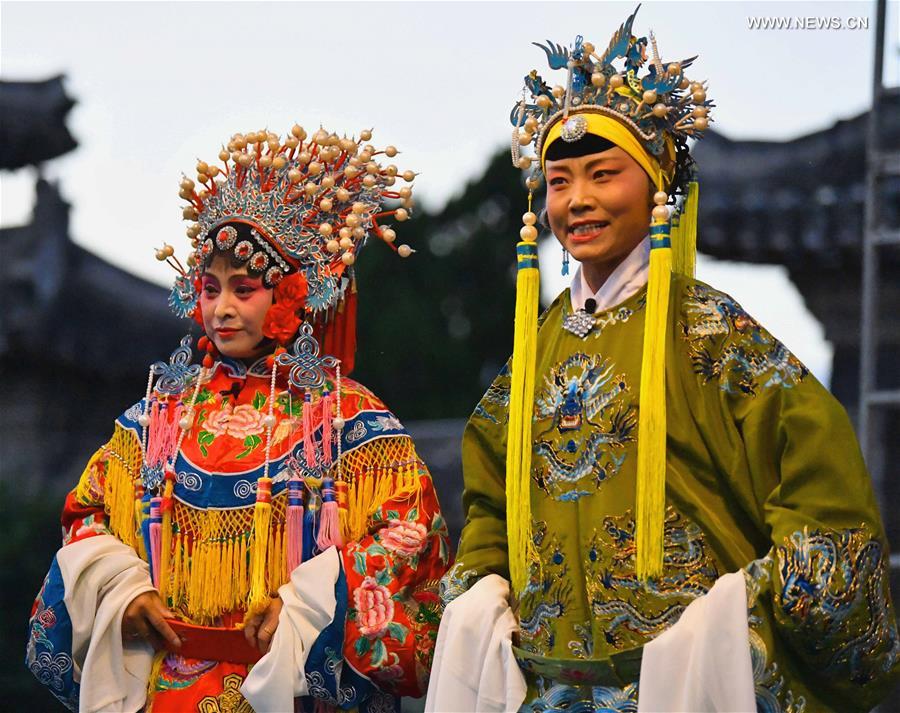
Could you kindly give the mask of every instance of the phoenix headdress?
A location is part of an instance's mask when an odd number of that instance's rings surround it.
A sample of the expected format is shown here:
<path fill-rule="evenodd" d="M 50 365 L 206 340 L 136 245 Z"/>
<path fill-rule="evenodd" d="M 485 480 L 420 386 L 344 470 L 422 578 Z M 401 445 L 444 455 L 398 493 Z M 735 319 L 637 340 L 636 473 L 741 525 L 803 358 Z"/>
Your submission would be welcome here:
<path fill-rule="evenodd" d="M 179 271 L 168 302 L 177 316 L 197 318 L 201 272 L 216 252 L 226 252 L 276 291 L 276 304 L 289 294 L 293 299 L 289 309 L 281 309 L 283 324 L 272 328 L 267 336 L 293 337 L 302 322 L 312 323 L 324 338 L 327 351 L 332 332 L 355 333 L 355 291 L 352 278 L 354 261 L 370 235 L 379 238 L 405 258 L 414 251 L 407 245 L 394 246 L 396 233 L 386 220 L 406 221 L 412 202 L 410 186 L 394 187 L 399 179 L 411 184 L 417 174 L 379 161 L 395 157 L 399 151 L 391 145 L 380 151 L 368 143 L 373 132 L 364 129 L 357 138 L 342 137 L 321 128 L 309 135 L 297 124 L 284 139 L 267 130 L 234 135 L 218 154 L 221 166 L 198 160 L 196 181 L 183 176 L 178 195 L 187 202 L 182 216 L 191 223 L 186 231 L 193 248 L 185 267 L 174 256 L 174 249 L 166 244 L 156 255 L 160 260 L 167 260 Z M 345 339 L 339 358 L 351 365 L 355 338 Z"/>

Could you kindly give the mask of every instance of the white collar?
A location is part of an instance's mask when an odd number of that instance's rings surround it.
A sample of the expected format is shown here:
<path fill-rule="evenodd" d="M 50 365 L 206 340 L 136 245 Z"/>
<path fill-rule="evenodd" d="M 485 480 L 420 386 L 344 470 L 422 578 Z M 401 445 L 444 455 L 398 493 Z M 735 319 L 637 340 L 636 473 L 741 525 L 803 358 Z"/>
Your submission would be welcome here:
<path fill-rule="evenodd" d="M 650 244 L 649 236 L 643 239 L 615 269 L 597 291 L 593 294 L 587 283 L 580 264 L 573 278 L 570 289 L 571 301 L 573 312 L 584 308 L 585 301 L 589 298 L 593 298 L 597 304 L 595 312 L 600 312 L 621 303 L 637 292 L 648 282 Z"/>

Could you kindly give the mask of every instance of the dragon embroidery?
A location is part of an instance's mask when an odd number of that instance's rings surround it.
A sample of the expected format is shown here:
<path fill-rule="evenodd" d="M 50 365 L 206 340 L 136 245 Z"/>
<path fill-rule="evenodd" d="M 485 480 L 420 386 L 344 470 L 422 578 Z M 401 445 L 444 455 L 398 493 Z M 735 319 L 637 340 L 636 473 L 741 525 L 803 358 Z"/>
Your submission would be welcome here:
<path fill-rule="evenodd" d="M 683 338 L 688 342 L 690 358 L 695 372 L 700 376 L 704 384 L 717 380 L 721 389 L 728 393 L 754 395 L 761 389 L 778 385 L 789 388 L 799 383 L 809 373 L 805 366 L 730 297 L 703 284 L 691 284 L 686 287 L 685 312 L 686 320 L 681 324 Z"/>
<path fill-rule="evenodd" d="M 554 368 L 544 378 L 544 385 L 535 402 L 533 461 L 532 476 L 540 488 L 558 500 L 575 500 L 589 494 L 619 471 L 624 461 L 626 444 L 634 440 L 633 432 L 636 424 L 636 409 L 627 397 L 630 389 L 623 374 L 616 374 L 611 363 L 600 356 L 575 353 Z M 584 481 L 590 478 L 593 482 L 593 489 L 584 489 Z"/>

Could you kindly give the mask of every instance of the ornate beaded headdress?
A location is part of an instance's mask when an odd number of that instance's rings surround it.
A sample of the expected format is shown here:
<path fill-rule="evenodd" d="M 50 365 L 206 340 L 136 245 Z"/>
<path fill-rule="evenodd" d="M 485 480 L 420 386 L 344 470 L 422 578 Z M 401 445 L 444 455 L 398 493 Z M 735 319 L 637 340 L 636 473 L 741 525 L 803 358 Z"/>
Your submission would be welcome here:
<path fill-rule="evenodd" d="M 391 145 L 382 150 L 362 143 L 371 140 L 371 130 L 362 131 L 358 139 L 340 136 L 320 128 L 310 138 L 302 127 L 295 125 L 285 140 L 267 130 L 234 135 L 218 155 L 224 167 L 197 161 L 197 183 L 184 176 L 178 195 L 189 203 L 183 210 L 183 218 L 192 222 L 187 231 L 194 249 L 186 270 L 174 257 L 174 250 L 166 244 L 156 255 L 161 260 L 168 260 L 180 272 L 170 296 L 170 307 L 181 317 L 192 315 L 199 297 L 199 273 L 216 250 L 226 251 L 246 264 L 249 273 L 262 276 L 265 285 L 272 288 L 288 275 L 300 273 L 306 281 L 305 311 L 314 316 L 337 306 L 346 283 L 341 278 L 371 234 L 394 246 L 395 230 L 379 222 L 391 216 L 398 221 L 406 221 L 411 203 L 411 187 L 392 188 L 399 177 L 411 183 L 416 174 L 409 170 L 401 172 L 394 164 L 382 166 L 376 157 L 394 158 L 398 150 Z M 403 258 L 414 252 L 403 244 L 396 249 Z M 400 201 L 394 208 L 385 208 L 385 201 Z M 240 236 L 234 224 L 247 226 Z"/>
<path fill-rule="evenodd" d="M 546 44 L 532 43 L 544 51 L 551 69 L 567 71 L 565 85 L 549 86 L 534 69 L 524 79 L 523 97 L 512 109 L 511 118 L 514 128 L 511 148 L 514 164 L 523 169 L 534 169 L 535 178 L 541 172 L 547 147 L 557 138 L 570 143 L 580 140 L 601 117 L 608 117 L 627 129 L 664 175 L 666 188 L 672 193 L 684 191 L 692 177 L 692 162 L 687 145 L 688 137 L 699 138 L 709 125 L 709 110 L 713 105 L 706 95 L 705 82 L 689 81 L 684 72 L 697 57 L 666 63 L 660 59 L 655 36 L 650 32 L 651 61 L 647 61 L 648 38 L 633 36 L 632 27 L 639 6 L 613 36 L 606 50 L 598 55 L 594 45 L 578 36 L 570 49 L 546 40 Z M 521 147 L 534 145 L 535 157 L 523 156 Z M 613 65 L 622 59 L 622 70 Z"/>
<path fill-rule="evenodd" d="M 538 563 L 531 534 L 531 429 L 535 380 L 538 300 L 537 217 L 531 209 L 533 193 L 539 186 L 549 147 L 558 141 L 574 144 L 589 134 L 605 139 L 626 152 L 647 173 L 655 189 L 649 235 L 651 247 L 641 370 L 638 434 L 636 512 L 636 573 L 642 580 L 662 574 L 666 457 L 665 342 L 671 273 L 694 276 L 698 186 L 686 139 L 699 138 L 708 127 L 710 103 L 704 83 L 687 80 L 684 73 L 697 57 L 666 63 L 660 59 L 655 36 L 650 35 L 652 59 L 647 63 L 648 39 L 631 34 L 637 8 L 614 35 L 602 55 L 579 35 L 569 49 L 548 40 L 545 45 L 533 43 L 545 52 L 551 69 L 566 69 L 565 86 L 550 87 L 533 69 L 525 78 L 522 97 L 512 110 L 512 163 L 527 172 L 528 206 L 517 247 L 518 264 L 514 343 L 511 376 L 506 471 L 507 523 L 511 581 L 516 592 L 524 591 L 530 564 Z M 564 328 L 583 339 L 594 324 L 594 315 L 583 308 L 562 323 Z M 668 204 L 680 193 L 684 197 L 677 215 L 670 220 Z M 523 147 L 534 145 L 534 156 L 523 155 Z M 623 69 L 613 67 L 621 59 Z"/>

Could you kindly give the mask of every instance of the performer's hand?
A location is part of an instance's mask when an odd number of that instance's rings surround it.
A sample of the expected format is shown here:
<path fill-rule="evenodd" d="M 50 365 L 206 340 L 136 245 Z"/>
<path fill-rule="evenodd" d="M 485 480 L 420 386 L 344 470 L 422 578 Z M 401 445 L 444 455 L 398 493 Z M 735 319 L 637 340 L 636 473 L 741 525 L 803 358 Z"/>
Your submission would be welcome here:
<path fill-rule="evenodd" d="M 244 624 L 244 633 L 249 644 L 258 648 L 261 654 L 266 654 L 270 648 L 271 642 L 278 625 L 279 617 L 283 604 L 281 598 L 276 595 L 270 602 L 267 608 L 262 613 L 249 617 Z"/>
<path fill-rule="evenodd" d="M 167 609 L 156 591 L 148 591 L 139 595 L 129 603 L 124 613 L 122 623 L 122 635 L 123 645 L 138 639 L 148 640 L 156 650 L 162 650 L 167 642 L 176 649 L 181 647 L 181 640 L 166 622 L 165 617 L 173 617 L 172 613 Z"/>

